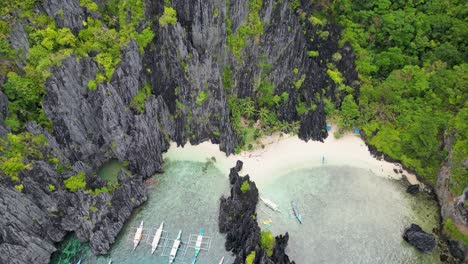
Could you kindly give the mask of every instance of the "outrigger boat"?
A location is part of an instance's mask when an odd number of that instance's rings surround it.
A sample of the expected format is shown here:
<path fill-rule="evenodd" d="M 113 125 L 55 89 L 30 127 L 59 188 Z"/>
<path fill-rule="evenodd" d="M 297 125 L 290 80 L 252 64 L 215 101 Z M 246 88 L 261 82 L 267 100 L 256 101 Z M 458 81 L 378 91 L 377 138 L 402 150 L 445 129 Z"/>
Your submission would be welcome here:
<path fill-rule="evenodd" d="M 260 197 L 260 198 L 265 205 L 271 209 L 277 212 L 280 212 L 279 207 L 279 206 L 270 200 L 262 197 Z"/>
<path fill-rule="evenodd" d="M 139 228 L 137 228 L 134 239 L 134 246 L 133 250 L 135 250 L 142 238 L 143 226 L 144 222 L 142 220 L 140 225 Z"/>
<path fill-rule="evenodd" d="M 182 230 L 180 230 L 176 239 L 173 244 L 172 248 L 170 252 L 169 259 L 169 264 L 173 263 L 175 259 L 177 252 L 181 243 L 181 236 Z"/>
<path fill-rule="evenodd" d="M 223 264 L 224 262 L 224 256 L 223 256 L 220 261 L 219 264 Z"/>
<path fill-rule="evenodd" d="M 198 256 L 200 252 L 203 238 L 204 233 L 204 229 L 202 228 L 201 228 L 198 236 L 197 239 L 195 246 L 195 254 L 192 260 L 191 264 L 195 264 Z"/>
<path fill-rule="evenodd" d="M 157 248 L 160 240 L 161 238 L 162 233 L 164 224 L 164 222 L 162 222 L 156 232 L 152 242 L 152 247 L 151 254 L 153 254 Z"/>
<path fill-rule="evenodd" d="M 292 202 L 291 200 L 291 205 L 294 213 L 296 217 L 300 224 L 301 223 L 302 225 L 302 217 L 298 209 L 296 202 L 293 200 Z"/>

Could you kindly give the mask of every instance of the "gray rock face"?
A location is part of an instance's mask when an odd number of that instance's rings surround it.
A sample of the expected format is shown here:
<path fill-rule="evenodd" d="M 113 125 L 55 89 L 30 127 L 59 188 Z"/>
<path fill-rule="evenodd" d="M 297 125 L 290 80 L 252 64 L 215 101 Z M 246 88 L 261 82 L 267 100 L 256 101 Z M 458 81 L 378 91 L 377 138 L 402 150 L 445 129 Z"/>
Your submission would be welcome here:
<path fill-rule="evenodd" d="M 11 48 L 12 48 L 18 51 L 17 67 L 22 68 L 25 66 L 26 62 L 26 55 L 28 54 L 29 48 L 29 42 L 27 34 L 24 29 L 21 23 L 17 22 L 18 23 L 15 23 L 12 29 L 10 34 L 10 38 Z"/>
<path fill-rule="evenodd" d="M 123 171 L 119 172 L 119 187 L 112 193 L 100 193 L 96 195 L 79 190 L 74 193 L 66 191 L 63 186 L 61 176 L 45 162 L 38 161 L 30 172 L 25 176 L 23 181 L 24 189 L 20 194 L 16 189 L 0 184 L 0 209 L 2 213 L 0 220 L 0 263 L 48 263 L 51 254 L 56 250 L 54 243 L 62 240 L 68 231 L 75 231 L 78 238 L 82 241 L 89 241 L 91 249 L 95 254 L 103 254 L 107 252 L 133 210 L 147 200 L 146 191 L 141 176 L 130 176 Z M 106 184 L 96 176 L 87 175 L 87 185 L 89 189 L 102 187 Z M 83 163 L 79 162 L 72 167 L 74 171 L 84 171 L 89 173 L 92 169 Z M 48 189 L 48 184 L 56 185 L 56 190 L 52 191 Z"/>
<path fill-rule="evenodd" d="M 46 211 L 36 205 L 34 199 L 21 194 L 13 188 L 0 184 L 0 210 L 3 214 L 0 218 L 0 263 L 48 263 L 51 253 L 56 251 L 52 240 L 48 238 L 45 232 L 48 220 L 48 215 Z M 51 206 L 54 202 L 49 200 Z M 59 229 L 52 232 L 58 231 L 60 233 Z"/>
<path fill-rule="evenodd" d="M 1 136 L 5 135 L 8 131 L 7 127 L 5 125 L 5 119 L 8 115 L 8 106 L 7 108 L 8 103 L 8 99 L 4 93 L 0 91 L 0 136 Z"/>
<path fill-rule="evenodd" d="M 54 18 L 56 24 L 60 27 L 66 27 L 70 28 L 73 32 L 77 33 L 83 26 L 82 22 L 85 21 L 86 17 L 84 14 L 83 10 L 80 6 L 80 0 L 47 0 L 42 2 L 42 7 L 49 17 Z"/>
<path fill-rule="evenodd" d="M 92 163 L 96 167 L 111 158 L 129 161 L 131 169 L 146 177 L 150 176 L 157 172 L 161 171 L 162 158 L 161 153 L 169 148 L 168 140 L 174 131 L 167 106 L 160 97 L 151 96 L 146 103 L 146 111 L 142 114 L 135 114 L 130 107 L 130 102 L 137 93 L 140 87 L 141 57 L 133 40 L 124 51 L 121 59 L 121 63 L 117 68 L 110 83 L 100 85 L 96 91 L 92 91 L 87 88 L 87 82 L 93 79 L 96 73 L 96 65 L 90 58 L 84 58 L 79 62 L 73 58 L 69 58 L 63 61 L 62 65 L 54 70 L 54 74 L 46 81 L 47 93 L 44 99 L 44 108 L 48 116 L 54 123 L 55 138 L 64 151 L 65 155 L 71 160 L 81 160 Z"/>

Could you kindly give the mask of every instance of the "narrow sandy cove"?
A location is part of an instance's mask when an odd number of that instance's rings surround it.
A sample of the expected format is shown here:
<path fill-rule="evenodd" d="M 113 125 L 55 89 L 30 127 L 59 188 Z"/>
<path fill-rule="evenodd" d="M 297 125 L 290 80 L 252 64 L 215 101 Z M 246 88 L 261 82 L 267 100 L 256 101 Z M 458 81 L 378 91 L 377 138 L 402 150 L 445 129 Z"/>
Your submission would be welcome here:
<path fill-rule="evenodd" d="M 203 162 L 212 157 L 216 157 L 216 165 L 223 171 L 227 172 L 229 168 L 233 167 L 237 160 L 242 160 L 244 164 L 243 174 L 249 174 L 254 181 L 260 185 L 269 181 L 274 177 L 286 174 L 294 170 L 317 167 L 325 165 L 342 166 L 347 166 L 368 169 L 379 176 L 388 178 L 401 179 L 402 175 L 405 175 L 411 184 L 419 184 L 416 176 L 401 168 L 401 165 L 379 160 L 373 157 L 362 139 L 351 133 L 347 133 L 341 139 L 336 139 L 331 135 L 323 142 L 313 141 L 305 142 L 301 140 L 296 136 L 283 134 L 275 134 L 271 136 L 263 137 L 261 141 L 265 147 L 263 148 L 259 147 L 251 151 L 245 151 L 239 154 L 227 156 L 219 150 L 219 146 L 208 142 L 204 142 L 195 146 L 188 144 L 183 147 L 177 147 L 175 143 L 171 143 L 171 147 L 164 157 L 173 160 L 184 160 L 199 161 Z M 402 174 L 395 173 L 394 169 L 403 170 Z"/>

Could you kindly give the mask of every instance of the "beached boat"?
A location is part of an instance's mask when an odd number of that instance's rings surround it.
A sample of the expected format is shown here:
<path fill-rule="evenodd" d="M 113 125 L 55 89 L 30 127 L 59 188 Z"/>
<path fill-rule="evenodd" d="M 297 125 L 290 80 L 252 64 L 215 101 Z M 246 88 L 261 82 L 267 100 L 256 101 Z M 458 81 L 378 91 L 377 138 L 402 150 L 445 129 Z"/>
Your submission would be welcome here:
<path fill-rule="evenodd" d="M 181 243 L 181 235 L 182 231 L 180 230 L 176 239 L 174 242 L 170 252 L 169 259 L 169 264 L 173 263 L 175 259 L 177 252 Z"/>
<path fill-rule="evenodd" d="M 275 211 L 280 212 L 279 207 L 279 206 L 270 200 L 262 197 L 260 197 L 261 200 L 266 206 Z"/>
<path fill-rule="evenodd" d="M 112 264 L 112 260 L 111 259 L 108 263 L 108 264 Z"/>
<path fill-rule="evenodd" d="M 298 209 L 296 202 L 293 200 L 292 202 L 291 200 L 291 205 L 294 213 L 296 217 L 300 224 L 301 223 L 302 225 L 302 217 Z"/>
<path fill-rule="evenodd" d="M 224 256 L 223 256 L 220 261 L 219 264 L 223 264 L 224 262 Z"/>
<path fill-rule="evenodd" d="M 139 227 L 137 228 L 134 239 L 134 246 L 133 250 L 135 250 L 142 238 L 143 226 L 144 222 L 142 220 L 141 223 Z"/>
<path fill-rule="evenodd" d="M 77 264 L 81 264 L 81 257 L 78 262 L 77 263 Z"/>
<path fill-rule="evenodd" d="M 204 229 L 202 228 L 201 228 L 198 236 L 197 239 L 195 246 L 195 254 L 193 258 L 191 263 L 194 264 L 195 264 L 198 256 L 200 252 L 203 238 L 204 233 Z"/>
<path fill-rule="evenodd" d="M 153 239 L 152 244 L 151 254 L 153 254 L 157 248 L 160 240 L 161 238 L 162 233 L 164 224 L 164 222 L 162 222 L 157 230 Z"/>

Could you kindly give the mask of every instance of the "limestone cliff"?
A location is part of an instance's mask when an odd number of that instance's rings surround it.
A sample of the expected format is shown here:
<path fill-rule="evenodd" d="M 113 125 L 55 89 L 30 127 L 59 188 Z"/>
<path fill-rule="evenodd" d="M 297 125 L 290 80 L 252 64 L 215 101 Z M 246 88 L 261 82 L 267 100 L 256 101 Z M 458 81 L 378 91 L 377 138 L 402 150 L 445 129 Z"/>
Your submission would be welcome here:
<path fill-rule="evenodd" d="M 227 46 L 228 26 L 226 22 L 229 17 L 231 31 L 236 32 L 249 18 L 249 6 L 246 0 L 172 0 L 172 6 L 177 12 L 177 24 L 163 27 L 156 23 L 163 12 L 164 0 L 146 1 L 146 16 L 156 36 L 141 54 L 135 41 L 130 41 L 122 51 L 121 59 L 110 80 L 99 85 L 95 91 L 88 89 L 87 83 L 95 77 L 98 66 L 90 57 L 78 58 L 73 54 L 52 69 L 46 81 L 42 108 L 53 124 L 53 131 L 48 132 L 31 121 L 25 130 L 33 134 L 45 134 L 49 143 L 45 153 L 52 153 L 71 169 L 60 174 L 46 162 L 34 161 L 33 168 L 20 174 L 25 187 L 20 194 L 9 180 L 0 181 L 0 209 L 3 213 L 0 217 L 0 263 L 47 263 L 51 253 L 55 251 L 54 243 L 62 240 L 67 232 L 75 231 L 80 241 L 89 241 L 94 254 L 105 254 L 133 210 L 147 199 L 142 179 L 162 170 L 162 153 L 168 149 L 171 140 L 183 145 L 188 141 L 195 144 L 208 140 L 219 144 L 222 151 L 231 154 L 240 141 L 233 127 L 227 97 L 254 97 L 259 82 L 266 81 L 274 84 L 274 94 L 289 93 L 287 100 L 273 110 L 280 120 L 300 123 L 299 136 L 305 140 L 322 140 L 326 137 L 324 103 L 324 96 L 339 104 L 340 98 L 337 86 L 326 73 L 326 61 L 339 50 L 343 58 L 335 65 L 344 75 L 346 84 L 355 88 L 356 96 L 358 92 L 357 74 L 354 69 L 354 58 L 349 45 L 338 46 L 339 28 L 331 24 L 326 26 L 327 36 L 319 35 L 317 27 L 301 20 L 300 16 L 292 10 L 288 1 L 264 0 L 258 13 L 264 27 L 262 34 L 249 38 L 240 58 L 233 55 Z M 119 178 L 119 186 L 111 192 L 95 195 L 83 190 L 69 193 L 62 182 L 80 171 L 85 171 L 88 189 L 102 188 L 106 183 L 93 173 L 101 165 L 111 159 L 128 162 L 132 177 L 121 171 Z M 68 27 L 75 34 L 84 27 L 83 22 L 88 15 L 100 19 L 99 13 L 87 11 L 77 0 L 46 0 L 36 3 L 36 11 L 46 14 L 54 19 L 58 27 Z M 19 22 L 12 30 L 10 43 L 27 55 L 29 47 L 27 33 Z M 151 86 L 152 94 L 146 99 L 144 112 L 135 111 L 131 106 L 132 99 L 146 83 Z M 3 124 L 8 112 L 5 96 L 0 92 L 0 132 L 3 136 L 8 130 Z M 299 114 L 296 108 L 298 101 L 316 106 L 304 114 Z M 227 67 L 230 71 L 232 87 L 224 87 L 223 73 Z M 308 51 L 319 49 L 321 53 L 315 57 L 308 56 Z M 48 182 L 58 187 L 55 192 L 46 188 Z M 203 90 L 207 97 L 201 102 L 196 100 Z M 303 8 L 309 10 L 315 7 L 305 2 Z M 20 70 L 25 64 L 21 59 L 17 66 Z M 95 1 L 100 6 L 106 1 Z M 0 82 L 5 82 L 5 76 L 1 76 Z"/>

